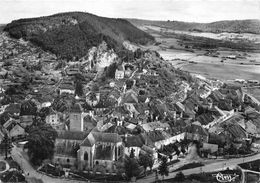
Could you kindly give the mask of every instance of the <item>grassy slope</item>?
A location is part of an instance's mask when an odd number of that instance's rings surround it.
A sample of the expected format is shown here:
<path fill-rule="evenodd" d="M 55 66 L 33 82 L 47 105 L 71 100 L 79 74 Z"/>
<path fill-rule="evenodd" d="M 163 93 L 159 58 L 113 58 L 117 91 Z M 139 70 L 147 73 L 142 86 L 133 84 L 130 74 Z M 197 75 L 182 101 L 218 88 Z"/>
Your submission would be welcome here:
<path fill-rule="evenodd" d="M 260 20 L 256 20 L 252 19 L 248 20 L 238 20 L 220 21 L 209 23 L 195 23 L 191 22 L 171 21 L 154 21 L 135 19 L 128 19 L 131 23 L 138 27 L 146 25 L 151 25 L 160 27 L 169 28 L 175 30 L 188 31 L 192 31 L 211 32 L 215 33 L 224 32 L 245 33 L 249 33 L 260 34 Z"/>
<path fill-rule="evenodd" d="M 122 46 L 122 42 L 126 40 L 138 44 L 146 44 L 154 41 L 154 38 L 148 34 L 140 30 L 127 21 L 128 20 L 118 19 L 106 18 L 86 13 L 78 12 L 71 12 L 69 13 L 64 13 L 56 14 L 51 16 L 27 19 L 21 19 L 13 21 L 5 27 L 5 31 L 9 32 L 11 36 L 18 38 L 22 37 L 35 43 L 43 48 L 63 57 L 70 58 L 74 56 L 80 57 L 84 56 L 90 47 L 98 45 L 104 40 L 108 43 L 109 46 L 119 50 Z"/>

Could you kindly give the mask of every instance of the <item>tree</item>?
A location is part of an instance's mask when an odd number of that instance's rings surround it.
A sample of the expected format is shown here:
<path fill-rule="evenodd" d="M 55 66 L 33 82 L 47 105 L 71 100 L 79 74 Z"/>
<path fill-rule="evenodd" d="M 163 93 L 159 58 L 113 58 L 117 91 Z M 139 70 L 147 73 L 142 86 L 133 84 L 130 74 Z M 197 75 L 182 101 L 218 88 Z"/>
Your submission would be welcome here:
<path fill-rule="evenodd" d="M 181 145 L 181 151 L 184 155 L 186 153 L 185 146 L 183 145 Z"/>
<path fill-rule="evenodd" d="M 4 146 L 5 153 L 5 157 L 7 160 L 8 153 L 10 149 L 11 145 L 11 142 L 7 134 L 5 134 L 3 140 L 3 142 L 2 142 Z"/>
<path fill-rule="evenodd" d="M 10 87 L 6 89 L 5 94 L 8 95 L 13 95 L 17 94 L 17 91 L 15 87 L 14 86 L 10 86 Z"/>
<path fill-rule="evenodd" d="M 35 165 L 40 165 L 44 159 L 51 159 L 54 153 L 54 147 L 55 140 L 57 136 L 57 132 L 49 125 L 45 124 L 41 124 L 38 126 L 32 126 L 28 131 L 29 135 L 28 136 L 28 142 L 25 146 L 28 150 L 28 154 L 31 162 Z"/>
<path fill-rule="evenodd" d="M 75 94 L 79 96 L 83 96 L 83 87 L 82 83 L 78 80 L 77 82 L 76 80 L 75 93 Z"/>
<path fill-rule="evenodd" d="M 115 73 L 117 68 L 117 63 L 115 62 L 111 64 L 107 67 L 105 68 L 107 69 L 104 71 L 106 79 L 107 77 L 110 78 L 114 78 L 115 77 Z"/>
<path fill-rule="evenodd" d="M 139 160 L 139 164 L 144 167 L 146 173 L 147 166 L 148 167 L 152 167 L 154 162 L 152 157 L 150 155 L 146 154 L 142 154 L 141 156 L 140 154 Z"/>
<path fill-rule="evenodd" d="M 163 180 L 164 178 L 164 176 L 168 176 L 169 172 L 167 164 L 167 158 L 163 156 L 161 159 L 161 162 L 159 166 L 159 173 L 162 177 L 163 175 Z"/>
<path fill-rule="evenodd" d="M 177 145 L 175 144 L 173 144 L 173 148 L 176 153 L 177 157 L 180 155 L 180 150 L 179 150 Z"/>
<path fill-rule="evenodd" d="M 175 179 L 177 181 L 184 181 L 185 179 L 185 175 L 181 172 L 180 172 L 176 174 Z"/>
<path fill-rule="evenodd" d="M 128 178 L 131 179 L 133 177 L 135 177 L 139 175 L 139 168 L 137 160 L 134 158 L 127 158 L 125 162 L 125 172 Z"/>
<path fill-rule="evenodd" d="M 151 155 L 150 157 L 151 159 L 149 161 L 148 165 L 150 169 L 151 171 L 154 164 L 154 159 Z"/>
<path fill-rule="evenodd" d="M 134 151 L 135 151 L 132 147 L 130 154 L 130 158 L 134 158 L 135 156 Z"/>
<path fill-rule="evenodd" d="M 173 156 L 171 155 L 169 155 L 170 162 L 172 160 Z"/>
<path fill-rule="evenodd" d="M 10 118 L 9 114 L 6 112 L 2 112 L 4 113 L 0 114 L 0 125 L 4 125 Z"/>

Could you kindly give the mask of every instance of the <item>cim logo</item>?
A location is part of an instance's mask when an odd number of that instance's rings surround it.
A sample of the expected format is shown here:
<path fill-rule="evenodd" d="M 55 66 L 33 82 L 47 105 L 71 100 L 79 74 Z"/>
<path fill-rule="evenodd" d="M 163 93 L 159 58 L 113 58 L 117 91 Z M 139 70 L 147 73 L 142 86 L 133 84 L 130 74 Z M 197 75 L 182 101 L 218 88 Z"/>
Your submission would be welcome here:
<path fill-rule="evenodd" d="M 225 183 L 230 182 L 236 181 L 234 180 L 240 175 L 234 174 L 223 174 L 219 172 L 218 174 L 214 174 L 211 176 L 216 177 L 217 181 L 221 183 Z"/>

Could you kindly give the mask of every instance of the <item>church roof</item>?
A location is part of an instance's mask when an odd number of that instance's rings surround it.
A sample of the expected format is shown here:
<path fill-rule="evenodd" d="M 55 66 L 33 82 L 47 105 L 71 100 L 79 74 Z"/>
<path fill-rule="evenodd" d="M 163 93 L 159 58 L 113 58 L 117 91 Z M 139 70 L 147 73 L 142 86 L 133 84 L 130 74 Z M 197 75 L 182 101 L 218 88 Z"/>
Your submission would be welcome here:
<path fill-rule="evenodd" d="M 122 140 L 120 136 L 121 135 L 119 135 L 115 133 L 109 133 L 95 132 L 91 132 L 85 140 L 84 138 L 84 140 L 81 144 L 81 146 L 92 146 L 96 143 L 98 142 L 113 143 L 122 142 Z"/>
<path fill-rule="evenodd" d="M 80 103 L 76 103 L 71 107 L 71 111 L 69 111 L 75 113 L 79 113 L 83 112 L 83 109 Z"/>
<path fill-rule="evenodd" d="M 125 147 L 142 147 L 144 145 L 144 141 L 141 135 L 136 135 L 138 136 L 129 136 L 125 137 Z"/>
<path fill-rule="evenodd" d="M 57 139 L 61 139 L 74 140 L 84 140 L 87 136 L 89 133 L 89 132 L 73 131 L 58 131 L 58 135 Z"/>

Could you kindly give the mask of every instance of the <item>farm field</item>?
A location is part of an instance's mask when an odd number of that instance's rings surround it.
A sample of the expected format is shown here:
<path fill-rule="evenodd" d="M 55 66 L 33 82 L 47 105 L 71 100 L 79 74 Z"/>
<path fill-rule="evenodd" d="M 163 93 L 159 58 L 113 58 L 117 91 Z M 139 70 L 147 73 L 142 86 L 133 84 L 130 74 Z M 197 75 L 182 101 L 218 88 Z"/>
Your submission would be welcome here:
<path fill-rule="evenodd" d="M 174 67 L 182 69 L 189 72 L 199 74 L 207 77 L 221 79 L 221 80 L 240 79 L 254 79 L 259 80 L 260 76 L 260 52 L 258 52 L 259 41 L 260 35 L 243 33 L 244 34 L 228 33 L 223 33 L 219 34 L 211 33 L 201 33 L 180 31 L 176 31 L 153 26 L 147 26 L 141 28 L 155 37 L 157 44 L 155 45 L 144 47 L 146 48 L 157 51 L 164 59 L 171 62 Z M 221 43 L 217 42 L 220 40 L 228 40 L 230 44 L 235 43 L 239 40 L 246 44 L 251 44 L 255 46 L 250 50 L 236 49 L 236 44 L 233 49 L 228 47 L 221 47 Z M 209 49 L 211 48 L 198 47 L 200 39 L 201 37 L 208 38 L 209 43 L 217 47 Z M 186 38 L 178 35 L 187 35 L 191 41 L 187 42 Z"/>
<path fill-rule="evenodd" d="M 257 79 L 257 81 L 260 77 L 260 66 L 250 65 L 245 65 L 227 64 L 223 64 L 203 63 L 197 63 L 195 64 L 191 63 L 183 66 L 182 69 L 189 72 L 202 75 L 211 78 L 215 78 L 223 80 L 242 79 L 248 80 L 249 79 Z"/>

